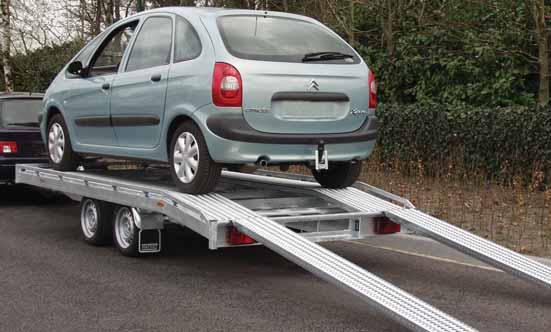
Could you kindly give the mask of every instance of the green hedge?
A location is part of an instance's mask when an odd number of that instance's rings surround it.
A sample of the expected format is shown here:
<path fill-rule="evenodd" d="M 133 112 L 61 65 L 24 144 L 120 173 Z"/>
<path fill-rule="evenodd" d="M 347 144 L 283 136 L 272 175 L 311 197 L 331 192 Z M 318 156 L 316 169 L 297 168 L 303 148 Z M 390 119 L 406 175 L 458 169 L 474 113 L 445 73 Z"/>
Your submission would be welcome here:
<path fill-rule="evenodd" d="M 518 176 L 530 180 L 536 175 L 549 176 L 551 169 L 551 110 L 547 108 L 526 107 L 522 106 L 502 108 L 476 108 L 458 107 L 435 104 L 381 105 L 377 111 L 378 116 L 382 123 L 378 144 L 378 156 L 385 162 L 399 165 L 403 170 L 411 171 L 413 166 L 433 176 L 448 173 L 450 169 L 465 176 L 477 174 L 493 179 L 509 181 Z"/>

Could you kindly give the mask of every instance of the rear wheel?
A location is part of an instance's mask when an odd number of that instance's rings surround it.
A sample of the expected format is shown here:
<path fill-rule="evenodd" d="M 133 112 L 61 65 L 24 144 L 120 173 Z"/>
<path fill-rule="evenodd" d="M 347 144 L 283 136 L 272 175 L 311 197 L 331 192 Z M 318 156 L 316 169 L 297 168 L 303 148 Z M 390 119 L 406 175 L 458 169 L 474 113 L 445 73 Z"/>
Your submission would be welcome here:
<path fill-rule="evenodd" d="M 113 240 L 116 246 L 123 255 L 131 257 L 135 257 L 140 256 L 139 247 L 139 230 L 135 223 L 134 217 L 131 208 L 125 206 L 121 206 L 116 208 L 113 215 Z"/>
<path fill-rule="evenodd" d="M 345 188 L 352 185 L 358 178 L 361 172 L 361 162 L 336 162 L 328 164 L 330 169 L 318 171 L 312 168 L 312 173 L 317 182 L 324 187 L 329 188 Z"/>
<path fill-rule="evenodd" d="M 87 198 L 83 198 L 81 202 L 81 228 L 83 236 L 85 242 L 96 246 L 109 244 L 112 239 L 112 225 L 113 205 L 106 202 L 96 200 Z"/>
<path fill-rule="evenodd" d="M 215 186 L 221 174 L 222 166 L 211 159 L 205 140 L 199 128 L 193 122 L 184 122 L 178 127 L 173 136 L 171 141 L 170 160 L 171 175 L 175 183 L 182 192 L 193 194 L 201 194 L 210 192 Z"/>
<path fill-rule="evenodd" d="M 50 165 L 56 170 L 67 171 L 75 170 L 78 165 L 77 157 L 72 149 L 70 137 L 64 120 L 62 114 L 55 114 L 50 120 L 48 125 L 47 146 Z"/>

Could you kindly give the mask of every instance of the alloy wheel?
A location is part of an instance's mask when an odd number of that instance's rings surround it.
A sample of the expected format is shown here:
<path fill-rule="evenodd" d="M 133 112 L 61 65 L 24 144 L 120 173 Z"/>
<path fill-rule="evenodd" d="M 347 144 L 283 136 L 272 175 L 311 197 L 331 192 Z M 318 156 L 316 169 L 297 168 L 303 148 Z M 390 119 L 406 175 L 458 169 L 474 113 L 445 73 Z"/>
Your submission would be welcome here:
<path fill-rule="evenodd" d="M 174 165 L 174 169 L 179 180 L 184 183 L 191 183 L 194 179 L 197 173 L 199 162 L 199 149 L 197 141 L 193 134 L 184 131 L 178 138 L 175 143 L 173 159 Z"/>
<path fill-rule="evenodd" d="M 54 123 L 50 128 L 48 136 L 48 149 L 51 160 L 56 164 L 60 163 L 62 159 L 64 154 L 65 144 L 65 136 L 62 128 L 60 124 Z"/>

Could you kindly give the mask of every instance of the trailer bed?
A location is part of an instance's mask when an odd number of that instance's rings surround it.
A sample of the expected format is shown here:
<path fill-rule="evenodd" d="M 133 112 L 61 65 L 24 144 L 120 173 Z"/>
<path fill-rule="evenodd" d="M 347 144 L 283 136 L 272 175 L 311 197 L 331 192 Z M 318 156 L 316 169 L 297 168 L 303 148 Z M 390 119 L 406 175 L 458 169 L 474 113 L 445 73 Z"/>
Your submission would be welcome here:
<path fill-rule="evenodd" d="M 214 192 L 204 195 L 190 195 L 177 192 L 165 170 L 59 172 L 40 165 L 17 165 L 16 182 L 60 191 L 75 199 L 92 198 L 165 217 L 167 221 L 187 227 L 207 238 L 211 249 L 234 246 L 234 234 L 254 240 L 246 244 L 262 244 L 320 277 L 361 298 L 391 318 L 414 331 L 476 331 L 474 329 L 315 243 L 325 241 L 360 239 L 385 233 L 394 224 L 416 231 L 513 274 L 547 288 L 551 288 L 551 268 L 419 211 L 407 200 L 362 183 L 345 189 L 325 189 L 303 176 L 275 173 L 253 174 L 225 172 Z"/>

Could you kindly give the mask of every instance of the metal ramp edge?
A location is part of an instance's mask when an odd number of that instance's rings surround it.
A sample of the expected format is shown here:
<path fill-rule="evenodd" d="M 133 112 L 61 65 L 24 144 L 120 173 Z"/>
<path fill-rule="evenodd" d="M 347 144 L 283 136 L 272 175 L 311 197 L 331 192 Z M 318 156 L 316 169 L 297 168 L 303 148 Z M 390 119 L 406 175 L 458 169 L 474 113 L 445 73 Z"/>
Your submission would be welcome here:
<path fill-rule="evenodd" d="M 404 209 L 400 210 L 394 210 L 386 212 L 385 215 L 395 222 L 399 223 L 410 229 L 416 230 L 438 241 L 512 274 L 545 287 L 551 289 L 551 268 L 525 256 L 473 234 L 455 226 L 417 210 L 409 209 Z"/>
<path fill-rule="evenodd" d="M 545 265 L 483 238 L 415 209 L 402 208 L 387 201 L 382 213 L 393 221 L 402 225 L 407 228 L 421 233 L 435 240 L 496 267 L 528 281 L 534 282 L 547 288 L 551 288 L 551 268 Z M 316 189 L 321 193 L 342 202 L 363 212 L 370 212 L 373 208 L 374 201 L 379 199 L 354 187 L 340 190 L 332 189 Z"/>
<path fill-rule="evenodd" d="M 220 195 L 201 196 L 201 200 L 211 202 L 210 207 L 215 213 L 225 215 L 239 231 L 252 237 L 277 253 L 323 279 L 338 286 L 351 293 L 358 296 L 381 311 L 385 315 L 413 331 L 436 332 L 457 332 L 478 331 L 426 303 L 319 245 L 306 239 L 274 221 L 260 215 Z"/>

